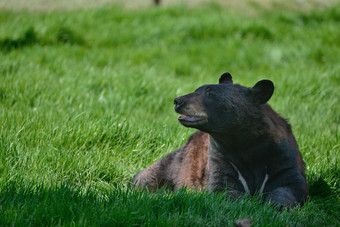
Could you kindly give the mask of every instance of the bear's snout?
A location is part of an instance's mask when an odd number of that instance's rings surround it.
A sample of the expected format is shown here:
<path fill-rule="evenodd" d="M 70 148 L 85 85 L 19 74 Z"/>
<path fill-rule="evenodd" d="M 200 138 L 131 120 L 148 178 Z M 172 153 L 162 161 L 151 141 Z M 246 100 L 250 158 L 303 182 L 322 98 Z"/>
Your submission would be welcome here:
<path fill-rule="evenodd" d="M 174 100 L 174 104 L 176 105 L 180 105 L 184 102 L 179 98 L 175 98 Z"/>
<path fill-rule="evenodd" d="M 175 107 L 175 111 L 177 111 L 183 103 L 183 100 L 179 98 L 175 98 L 174 101 Z"/>

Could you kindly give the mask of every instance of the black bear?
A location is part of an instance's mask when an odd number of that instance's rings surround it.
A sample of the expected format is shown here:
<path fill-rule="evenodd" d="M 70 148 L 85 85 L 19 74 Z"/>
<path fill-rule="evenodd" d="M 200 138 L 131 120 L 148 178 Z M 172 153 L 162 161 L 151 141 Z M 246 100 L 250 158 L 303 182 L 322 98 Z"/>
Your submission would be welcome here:
<path fill-rule="evenodd" d="M 171 153 L 135 175 L 132 180 L 133 184 L 139 187 L 146 188 L 152 191 L 164 186 L 171 190 L 175 190 L 184 187 L 220 192 L 226 190 L 231 197 L 238 197 L 246 193 L 252 196 L 262 194 L 265 201 L 270 201 L 280 207 L 290 207 L 299 204 L 303 205 L 308 193 L 308 189 L 304 171 L 304 164 L 296 141 L 292 133 L 290 125 L 267 104 L 274 91 L 274 84 L 269 80 L 262 80 L 256 83 L 251 89 L 237 84 L 233 84 L 232 77 L 229 73 L 224 73 L 219 80 L 219 84 L 201 86 L 192 93 L 174 99 L 175 111 L 180 114 L 178 120 L 184 126 L 198 129 L 181 148 Z"/>

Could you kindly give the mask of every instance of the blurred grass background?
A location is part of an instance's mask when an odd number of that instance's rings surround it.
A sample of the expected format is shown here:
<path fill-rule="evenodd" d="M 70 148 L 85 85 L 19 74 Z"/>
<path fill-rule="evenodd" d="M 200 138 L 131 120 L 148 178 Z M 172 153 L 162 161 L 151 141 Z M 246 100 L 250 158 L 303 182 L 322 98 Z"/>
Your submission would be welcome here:
<path fill-rule="evenodd" d="M 242 1 L 234 0 L 160 0 L 161 6 L 165 7 L 177 5 L 183 5 L 193 7 L 211 3 L 215 4 L 245 13 L 258 13 L 259 10 L 281 10 L 286 9 L 300 11 L 306 11 L 328 7 L 339 2 L 336 0 L 285 0 L 287 1 L 279 0 L 246 0 Z M 135 9 L 146 8 L 154 5 L 154 0 L 70 0 L 72 1 L 64 0 L 55 1 L 53 0 L 0 0 L 0 8 L 4 9 L 19 10 L 40 11 L 63 10 L 81 9 L 102 7 L 109 6 L 116 6 L 118 5 L 130 9 Z"/>

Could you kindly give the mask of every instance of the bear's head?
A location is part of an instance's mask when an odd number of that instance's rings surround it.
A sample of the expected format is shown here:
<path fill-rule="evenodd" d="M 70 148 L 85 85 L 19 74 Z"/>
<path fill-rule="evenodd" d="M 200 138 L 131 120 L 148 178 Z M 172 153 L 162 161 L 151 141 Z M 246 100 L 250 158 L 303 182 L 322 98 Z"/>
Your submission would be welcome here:
<path fill-rule="evenodd" d="M 233 84 L 232 77 L 229 73 L 224 73 L 219 80 L 219 84 L 207 85 L 201 86 L 192 93 L 179 97 L 174 100 L 175 107 L 175 111 L 181 115 L 178 119 L 183 126 L 195 128 L 211 134 L 222 133 L 225 135 L 227 132 L 232 133 L 252 127 L 254 121 L 257 121 L 262 118 L 263 114 L 261 106 L 267 102 L 272 96 L 274 89 L 273 83 L 269 80 L 262 80 L 258 82 L 251 88 L 244 87 L 237 84 Z"/>

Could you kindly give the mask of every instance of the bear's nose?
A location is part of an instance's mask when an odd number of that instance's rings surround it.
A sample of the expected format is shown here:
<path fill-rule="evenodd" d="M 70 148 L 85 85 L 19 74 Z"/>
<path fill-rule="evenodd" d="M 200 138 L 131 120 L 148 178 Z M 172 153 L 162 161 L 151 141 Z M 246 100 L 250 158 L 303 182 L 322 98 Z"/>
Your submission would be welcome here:
<path fill-rule="evenodd" d="M 183 103 L 183 101 L 181 99 L 177 98 L 174 99 L 175 109 L 176 113 L 180 107 Z"/>
<path fill-rule="evenodd" d="M 177 105 L 181 105 L 183 103 L 182 100 L 178 99 L 180 98 L 176 98 L 174 99 L 174 103 L 177 107 Z"/>

